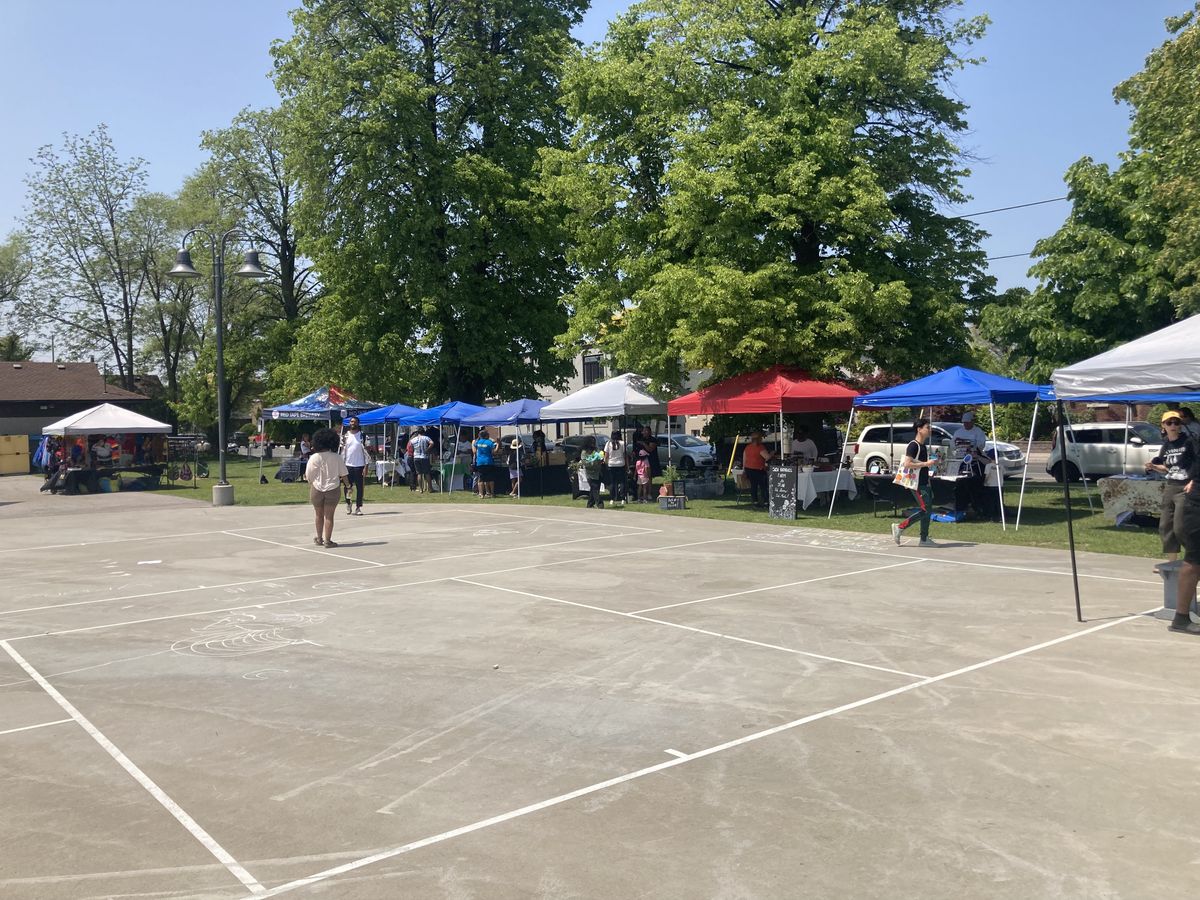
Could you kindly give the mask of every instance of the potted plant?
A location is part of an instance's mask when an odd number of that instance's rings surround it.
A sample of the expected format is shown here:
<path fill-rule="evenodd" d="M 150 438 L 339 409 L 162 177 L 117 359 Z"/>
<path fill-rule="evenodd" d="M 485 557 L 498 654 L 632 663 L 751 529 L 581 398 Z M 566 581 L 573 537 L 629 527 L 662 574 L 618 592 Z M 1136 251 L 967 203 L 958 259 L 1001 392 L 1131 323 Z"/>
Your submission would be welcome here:
<path fill-rule="evenodd" d="M 674 465 L 668 464 L 663 471 L 663 484 L 659 495 L 666 496 L 674 495 L 674 484 L 679 478 L 679 471 Z"/>

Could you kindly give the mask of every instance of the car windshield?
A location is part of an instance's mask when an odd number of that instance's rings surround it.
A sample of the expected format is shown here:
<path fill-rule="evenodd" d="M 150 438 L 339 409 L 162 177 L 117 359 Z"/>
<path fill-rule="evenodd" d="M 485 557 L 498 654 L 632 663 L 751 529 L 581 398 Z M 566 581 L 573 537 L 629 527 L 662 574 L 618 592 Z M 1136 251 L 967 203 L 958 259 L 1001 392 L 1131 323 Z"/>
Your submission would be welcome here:
<path fill-rule="evenodd" d="M 707 443 L 694 436 L 688 435 L 685 435 L 674 438 L 674 442 L 679 446 L 684 447 L 708 447 Z"/>
<path fill-rule="evenodd" d="M 1147 423 L 1132 423 L 1130 427 L 1134 435 L 1140 438 L 1148 444 L 1157 444 L 1161 442 L 1161 435 L 1158 429 Z"/>

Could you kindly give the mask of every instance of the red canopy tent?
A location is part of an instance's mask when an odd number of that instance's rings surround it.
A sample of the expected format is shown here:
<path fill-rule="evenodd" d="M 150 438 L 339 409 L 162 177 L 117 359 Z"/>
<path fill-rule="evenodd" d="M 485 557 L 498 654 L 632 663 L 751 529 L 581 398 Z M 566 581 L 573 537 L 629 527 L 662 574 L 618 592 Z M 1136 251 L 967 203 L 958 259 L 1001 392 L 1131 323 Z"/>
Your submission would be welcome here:
<path fill-rule="evenodd" d="M 775 366 L 763 371 L 739 375 L 668 402 L 668 414 L 673 415 L 726 414 L 739 413 L 805 413 L 849 411 L 858 392 L 842 385 L 815 380 L 807 371 L 795 367 Z"/>

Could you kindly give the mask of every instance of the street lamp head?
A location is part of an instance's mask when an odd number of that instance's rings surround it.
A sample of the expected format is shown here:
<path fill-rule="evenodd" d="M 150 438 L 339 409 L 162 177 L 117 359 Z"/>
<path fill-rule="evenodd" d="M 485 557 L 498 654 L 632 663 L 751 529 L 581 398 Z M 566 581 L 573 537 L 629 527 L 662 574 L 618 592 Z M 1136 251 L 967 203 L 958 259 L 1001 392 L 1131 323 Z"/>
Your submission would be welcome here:
<path fill-rule="evenodd" d="M 198 278 L 202 275 L 194 268 L 189 251 L 180 249 L 177 254 L 176 261 L 174 267 L 167 273 L 169 277 L 178 278 Z"/>
<path fill-rule="evenodd" d="M 262 269 L 260 264 L 258 251 L 249 251 L 244 254 L 243 265 L 234 273 L 236 277 L 254 279 L 261 279 L 269 277 L 269 274 Z"/>

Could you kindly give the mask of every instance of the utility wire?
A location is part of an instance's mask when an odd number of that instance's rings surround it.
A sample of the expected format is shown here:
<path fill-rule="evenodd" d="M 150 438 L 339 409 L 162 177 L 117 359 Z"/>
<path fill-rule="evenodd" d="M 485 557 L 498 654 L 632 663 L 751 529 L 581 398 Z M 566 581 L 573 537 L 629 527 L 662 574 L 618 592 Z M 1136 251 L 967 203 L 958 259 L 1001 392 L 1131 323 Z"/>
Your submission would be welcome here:
<path fill-rule="evenodd" d="M 1032 255 L 1032 251 L 1027 252 L 990 257 L 986 258 L 986 261 L 991 261 L 1009 259 L 1013 258 L 1028 257 Z"/>
<path fill-rule="evenodd" d="M 960 215 L 952 218 L 968 219 L 999 212 L 1014 210 L 1068 200 L 1070 197 L 1065 196 L 1061 197 L 1053 198 L 1003 207 L 985 210 L 969 214 Z"/>

